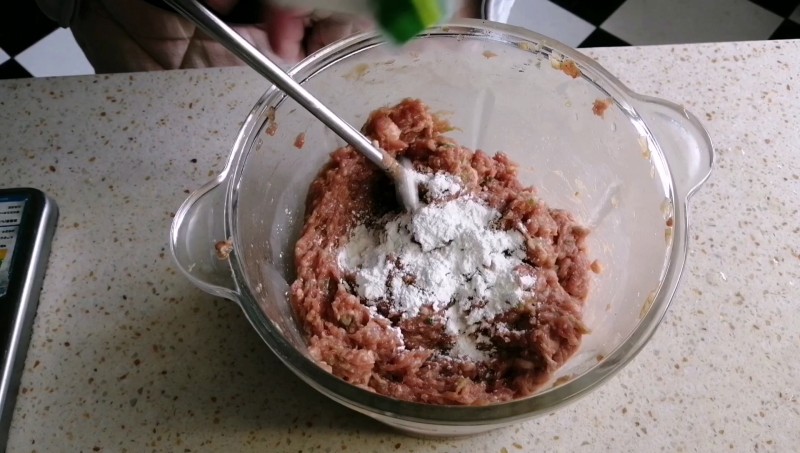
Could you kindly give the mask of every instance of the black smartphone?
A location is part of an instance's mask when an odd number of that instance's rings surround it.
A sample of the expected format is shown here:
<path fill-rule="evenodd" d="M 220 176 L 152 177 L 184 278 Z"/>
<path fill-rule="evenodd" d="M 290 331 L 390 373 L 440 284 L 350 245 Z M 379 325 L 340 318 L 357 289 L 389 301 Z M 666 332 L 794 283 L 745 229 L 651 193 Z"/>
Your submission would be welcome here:
<path fill-rule="evenodd" d="M 0 189 L 0 345 L 3 350 L 0 381 L 0 447 L 5 450 L 10 425 L 30 338 L 50 249 L 58 215 L 58 208 L 53 200 L 37 189 L 18 188 L 14 189 Z"/>

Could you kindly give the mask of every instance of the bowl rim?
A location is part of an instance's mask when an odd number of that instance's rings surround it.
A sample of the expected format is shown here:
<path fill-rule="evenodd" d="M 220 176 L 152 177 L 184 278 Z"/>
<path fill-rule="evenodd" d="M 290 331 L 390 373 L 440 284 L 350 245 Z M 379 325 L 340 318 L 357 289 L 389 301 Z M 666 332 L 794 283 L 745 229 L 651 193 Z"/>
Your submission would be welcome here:
<path fill-rule="evenodd" d="M 651 304 L 629 335 L 620 342 L 619 346 L 595 365 L 563 384 L 545 389 L 531 396 L 506 402 L 482 406 L 436 405 L 405 401 L 374 393 L 342 380 L 322 368 L 308 356 L 295 349 L 272 325 L 247 286 L 247 278 L 242 269 L 243 264 L 238 258 L 243 247 L 237 240 L 235 207 L 243 163 L 253 143 L 253 132 L 257 131 L 269 106 L 279 106 L 286 96 L 272 85 L 256 103 L 241 127 L 222 175 L 227 181 L 224 211 L 226 236 L 234 239 L 234 252 L 230 257 L 231 270 L 238 288 L 238 301 L 252 326 L 282 362 L 304 381 L 333 400 L 369 415 L 379 415 L 413 422 L 446 426 L 468 426 L 495 425 L 546 414 L 587 394 L 615 375 L 639 353 L 655 332 L 675 293 L 682 274 L 688 250 L 687 238 L 688 224 L 686 201 L 677 196 L 673 175 L 661 148 L 634 105 L 645 98 L 631 90 L 591 58 L 557 41 L 524 28 L 477 19 L 461 19 L 429 29 L 416 38 L 466 36 L 472 39 L 489 39 L 515 45 L 523 50 L 534 52 L 549 52 L 574 61 L 584 75 L 586 70 L 620 94 L 613 96 L 615 102 L 622 101 L 631 118 L 638 120 L 649 138 L 653 158 L 660 159 L 668 184 L 668 193 L 672 202 L 674 223 L 672 240 L 666 249 L 664 267 Z M 373 32 L 366 32 L 341 40 L 309 56 L 287 72 L 302 84 L 333 64 L 351 55 L 386 43 L 381 36 Z"/>

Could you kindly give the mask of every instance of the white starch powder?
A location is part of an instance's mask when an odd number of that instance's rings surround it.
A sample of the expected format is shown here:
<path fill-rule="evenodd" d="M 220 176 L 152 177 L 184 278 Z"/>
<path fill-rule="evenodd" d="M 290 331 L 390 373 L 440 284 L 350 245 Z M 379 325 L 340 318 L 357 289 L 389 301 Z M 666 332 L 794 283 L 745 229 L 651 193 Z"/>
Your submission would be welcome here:
<path fill-rule="evenodd" d="M 380 229 L 371 230 L 362 224 L 354 229 L 349 242 L 339 253 L 338 262 L 343 271 L 355 273 L 356 293 L 370 305 L 380 301 L 389 301 L 392 307 L 404 317 L 415 317 L 423 306 L 430 306 L 435 313 L 444 309 L 447 333 L 454 336 L 456 343 L 449 355 L 485 361 L 487 355 L 476 346 L 489 340 L 476 335 L 481 324 L 510 309 L 532 295 L 535 277 L 518 275 L 516 269 L 524 264 L 525 251 L 523 235 L 516 231 L 504 231 L 494 228 L 494 222 L 500 217 L 500 213 L 472 195 L 460 194 L 463 189 L 459 179 L 449 174 L 440 173 L 432 176 L 419 175 L 419 183 L 426 188 L 430 202 L 412 214 L 407 212 L 389 221 Z"/>

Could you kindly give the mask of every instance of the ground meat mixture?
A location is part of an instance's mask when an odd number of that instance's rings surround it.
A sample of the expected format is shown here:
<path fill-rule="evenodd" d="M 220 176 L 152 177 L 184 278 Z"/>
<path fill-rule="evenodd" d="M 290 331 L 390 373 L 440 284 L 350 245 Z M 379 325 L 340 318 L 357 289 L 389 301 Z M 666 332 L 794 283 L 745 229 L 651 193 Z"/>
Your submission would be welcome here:
<path fill-rule="evenodd" d="M 512 270 L 518 280 L 528 284 L 511 306 L 475 323 L 470 331 L 475 349 L 467 355 L 447 316 L 464 306 L 468 316 L 493 303 L 488 300 L 453 300 L 446 304 L 421 302 L 413 311 L 403 312 L 395 301 L 383 294 L 365 295 L 355 271 L 342 265 L 341 255 L 358 230 L 379 229 L 407 217 L 395 199 L 395 190 L 387 176 L 348 146 L 335 151 L 327 165 L 310 186 L 304 229 L 295 247 L 297 275 L 291 289 L 291 300 L 308 340 L 310 353 L 321 365 L 340 378 L 371 391 L 399 399 L 431 404 L 480 405 L 495 403 L 531 395 L 575 352 L 587 330 L 580 318 L 588 292 L 590 267 L 585 240 L 589 232 L 566 211 L 550 208 L 518 180 L 514 163 L 501 153 L 494 156 L 464 148 L 445 136 L 448 126 L 431 115 L 424 103 L 408 99 L 398 105 L 373 112 L 362 131 L 392 155 L 408 157 L 421 175 L 446 175 L 459 183 L 458 196 L 488 213 L 496 213 L 488 229 L 513 239 L 519 251 L 500 250 L 501 256 L 517 253 L 519 261 Z M 403 264 L 389 256 L 387 262 L 406 287 L 413 288 L 423 276 L 405 272 Z M 422 189 L 423 202 L 442 205 L 449 200 L 428 198 Z"/>

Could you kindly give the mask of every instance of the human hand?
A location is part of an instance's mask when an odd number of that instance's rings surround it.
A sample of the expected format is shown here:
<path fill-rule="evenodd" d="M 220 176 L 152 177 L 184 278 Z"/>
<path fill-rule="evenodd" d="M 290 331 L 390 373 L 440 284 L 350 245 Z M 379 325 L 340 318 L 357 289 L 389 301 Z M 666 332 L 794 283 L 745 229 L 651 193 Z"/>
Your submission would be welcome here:
<path fill-rule="evenodd" d="M 374 24 L 365 16 L 356 16 L 337 14 L 327 14 L 306 9 L 295 9 L 271 8 L 268 12 L 265 24 L 270 43 L 273 49 L 280 57 L 292 62 L 298 61 L 307 55 L 342 38 L 373 28 Z M 459 17 L 470 17 L 477 18 L 481 17 L 482 0 L 461 0 L 459 9 L 454 16 Z M 231 1 L 229 0 L 215 0 L 219 1 Z"/>
<path fill-rule="evenodd" d="M 263 11 L 261 21 L 262 26 L 267 35 L 271 49 L 279 57 L 289 63 L 294 63 L 319 49 L 347 36 L 373 28 L 371 21 L 365 17 L 358 17 L 349 15 L 325 13 L 309 9 L 289 9 L 269 6 Z M 480 17 L 480 0 L 463 0 L 456 17 Z M 218 13 L 227 15 L 241 0 L 207 0 L 207 5 Z"/>
<path fill-rule="evenodd" d="M 265 21 L 266 31 L 272 49 L 280 57 L 291 62 L 299 61 L 307 55 L 343 38 L 374 27 L 369 19 L 349 15 L 325 13 L 319 11 L 295 9 L 270 8 Z"/>
<path fill-rule="evenodd" d="M 262 17 L 256 19 L 267 35 L 271 49 L 277 56 L 289 63 L 295 63 L 311 53 L 346 36 L 370 29 L 372 25 L 368 19 L 348 15 L 334 14 L 307 9 L 290 9 L 268 6 L 262 10 Z M 241 0 L 207 0 L 206 4 L 218 14 L 225 15 L 232 11 Z"/>

